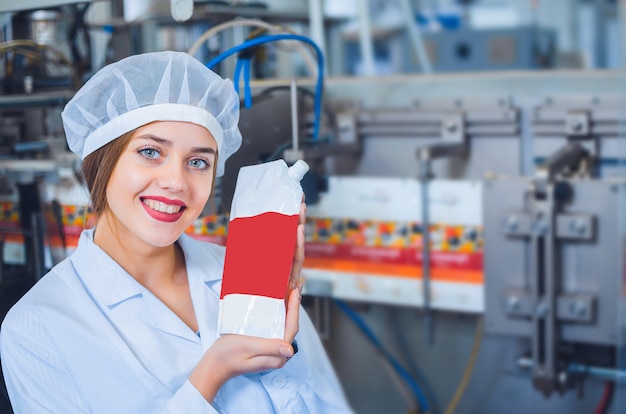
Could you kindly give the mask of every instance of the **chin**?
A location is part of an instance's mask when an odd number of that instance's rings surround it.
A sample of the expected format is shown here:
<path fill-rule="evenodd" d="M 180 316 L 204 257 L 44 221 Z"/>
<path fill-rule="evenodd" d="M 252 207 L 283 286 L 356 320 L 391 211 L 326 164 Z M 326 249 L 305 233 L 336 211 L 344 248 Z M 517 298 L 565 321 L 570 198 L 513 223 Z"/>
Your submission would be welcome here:
<path fill-rule="evenodd" d="M 174 243 L 178 240 L 182 233 L 175 233 L 163 234 L 155 235 L 154 233 L 149 235 L 143 238 L 145 242 L 155 247 L 166 247 Z"/>

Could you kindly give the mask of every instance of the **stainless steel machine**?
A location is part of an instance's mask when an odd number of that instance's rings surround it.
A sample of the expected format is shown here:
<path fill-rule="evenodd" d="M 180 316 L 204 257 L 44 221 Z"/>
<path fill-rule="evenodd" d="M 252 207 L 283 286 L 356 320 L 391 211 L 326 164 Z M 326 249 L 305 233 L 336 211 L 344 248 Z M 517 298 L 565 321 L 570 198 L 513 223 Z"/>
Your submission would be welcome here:
<path fill-rule="evenodd" d="M 618 72 L 557 73 L 429 78 L 392 77 L 373 83 L 358 79 L 330 80 L 326 86 L 326 104 L 335 115 L 336 143 L 351 143 L 358 151 L 326 155 L 323 173 L 328 176 L 328 190 L 319 195 L 320 202 L 307 208 L 311 219 L 305 291 L 310 296 L 392 307 L 398 313 L 407 306 L 415 308 L 424 330 L 407 324 L 403 334 L 448 351 L 454 346 L 445 313 L 465 313 L 484 320 L 487 353 L 504 346 L 514 350 L 503 368 L 486 354 L 475 381 L 501 374 L 490 399 L 471 405 L 465 412 L 501 412 L 508 402 L 499 398 L 497 390 L 509 381 L 510 372 L 517 372 L 513 413 L 534 409 L 543 412 L 586 412 L 592 404 L 589 398 L 605 383 L 615 385 L 614 407 L 624 407 L 624 241 L 626 234 L 623 206 L 626 184 L 624 177 L 623 99 L 618 92 L 626 79 Z M 470 257 L 481 257 L 478 291 L 468 267 L 453 267 L 450 263 L 470 263 Z M 335 317 L 334 322 L 342 327 L 325 331 L 339 342 L 351 340 L 340 332 L 346 325 Z M 349 368 L 341 362 L 351 350 L 335 344 L 340 370 Z M 445 203 L 460 203 L 459 212 L 446 215 Z M 361 311 L 376 324 L 385 324 L 374 311 Z M 478 243 L 468 244 L 464 235 L 472 227 Z M 462 217 L 474 209 L 481 211 L 478 221 Z M 417 357 L 430 373 L 437 369 L 432 362 Z M 477 189 L 478 199 L 463 191 L 463 185 Z M 452 268 L 457 280 L 447 275 Z"/>
<path fill-rule="evenodd" d="M 538 140 L 546 136 L 563 141 L 562 147 L 538 163 L 534 175 L 527 177 L 513 177 L 499 176 L 487 179 L 484 185 L 486 329 L 491 332 L 524 336 L 530 339 L 529 354 L 520 363 L 531 368 L 534 386 L 548 396 L 555 391 L 562 392 L 583 380 L 585 376 L 571 367 L 593 362 L 588 348 L 578 348 L 577 344 L 596 345 L 600 348 L 608 346 L 611 350 L 603 353 L 604 363 L 615 364 L 615 347 L 623 341 L 621 337 L 619 304 L 623 297 L 624 267 L 624 217 L 623 204 L 626 181 L 615 172 L 597 165 L 624 158 L 619 144 L 621 116 L 614 101 L 588 98 L 586 106 L 569 102 L 536 108 L 533 115 L 533 132 Z M 593 375 L 593 368 L 589 367 L 587 375 Z"/>

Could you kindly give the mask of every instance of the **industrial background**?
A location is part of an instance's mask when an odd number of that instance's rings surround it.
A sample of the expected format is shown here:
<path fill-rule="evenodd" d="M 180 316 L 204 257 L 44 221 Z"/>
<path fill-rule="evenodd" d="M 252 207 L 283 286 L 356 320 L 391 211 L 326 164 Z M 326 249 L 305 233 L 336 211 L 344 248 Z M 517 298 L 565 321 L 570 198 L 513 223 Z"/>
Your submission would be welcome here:
<path fill-rule="evenodd" d="M 80 231 L 93 224 L 87 193 L 79 175 L 80 161 L 67 149 L 59 112 L 77 89 L 101 66 L 133 54 L 161 50 L 186 51 L 234 83 L 241 97 L 242 148 L 229 161 L 212 199 L 188 234 L 221 245 L 227 237 L 228 212 L 239 167 L 282 158 L 290 163 L 302 157 L 312 167 L 303 180 L 307 203 L 304 303 L 321 336 L 355 413 L 537 413 L 626 413 L 626 77 L 624 73 L 626 5 L 616 0 L 302 0 L 232 1 L 184 0 L 0 0 L 0 317 L 34 283 L 75 248 Z M 12 413 L 4 386 L 0 382 L 0 413 Z"/>

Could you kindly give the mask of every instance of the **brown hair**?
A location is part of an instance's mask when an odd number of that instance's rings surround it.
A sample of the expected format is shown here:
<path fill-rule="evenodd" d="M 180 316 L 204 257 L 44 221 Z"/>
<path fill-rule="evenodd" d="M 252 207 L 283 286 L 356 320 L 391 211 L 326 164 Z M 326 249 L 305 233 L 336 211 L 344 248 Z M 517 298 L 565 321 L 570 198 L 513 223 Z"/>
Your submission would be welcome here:
<path fill-rule="evenodd" d="M 99 217 L 104 211 L 107 205 L 106 191 L 109 180 L 116 165 L 121 155 L 128 145 L 135 131 L 136 130 L 132 130 L 115 139 L 87 156 L 83 161 L 82 166 L 82 173 L 90 193 L 90 197 L 92 202 L 92 210 L 96 217 Z"/>
<path fill-rule="evenodd" d="M 87 156 L 82 163 L 82 174 L 90 194 L 92 204 L 91 208 L 96 217 L 100 217 L 105 210 L 108 204 L 106 196 L 106 192 L 109 181 L 115 167 L 120 157 L 130 142 L 136 130 L 136 129 L 124 134 L 103 146 Z M 213 169 L 213 178 L 211 192 L 213 194 L 215 183 L 218 155 L 216 153 Z"/>

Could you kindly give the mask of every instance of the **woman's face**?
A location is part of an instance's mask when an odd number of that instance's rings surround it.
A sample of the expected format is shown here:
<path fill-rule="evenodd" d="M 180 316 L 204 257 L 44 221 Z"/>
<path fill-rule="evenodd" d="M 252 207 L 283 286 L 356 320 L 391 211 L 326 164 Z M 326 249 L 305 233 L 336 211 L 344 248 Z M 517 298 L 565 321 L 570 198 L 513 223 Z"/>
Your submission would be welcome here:
<path fill-rule="evenodd" d="M 192 123 L 161 121 L 143 126 L 136 131 L 127 147 L 122 154 L 112 174 L 106 191 L 108 206 L 104 214 L 108 227 L 115 229 L 120 240 L 129 241 L 138 238 L 151 246 L 163 247 L 173 243 L 200 214 L 209 198 L 214 178 L 214 165 L 216 161 L 217 144 L 210 132 L 206 128 Z"/>

